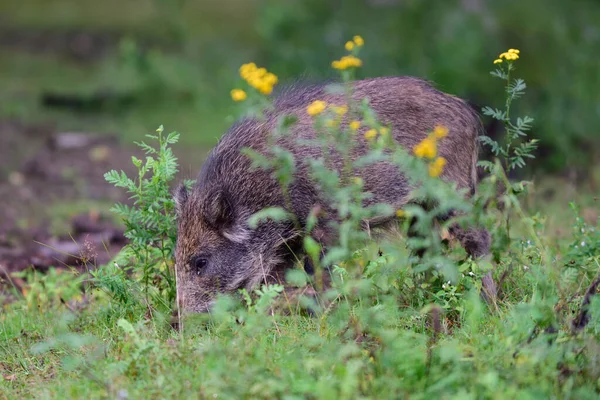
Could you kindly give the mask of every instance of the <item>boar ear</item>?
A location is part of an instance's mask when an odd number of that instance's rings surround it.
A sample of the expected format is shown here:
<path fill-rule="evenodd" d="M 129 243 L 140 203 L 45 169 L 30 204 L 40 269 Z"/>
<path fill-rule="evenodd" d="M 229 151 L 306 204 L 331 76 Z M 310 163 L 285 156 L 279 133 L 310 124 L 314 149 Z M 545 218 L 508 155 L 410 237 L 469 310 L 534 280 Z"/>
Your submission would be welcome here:
<path fill-rule="evenodd" d="M 175 190 L 173 194 L 173 198 L 175 203 L 175 208 L 176 214 L 177 216 L 181 215 L 182 210 L 184 206 L 188 199 L 188 191 L 185 185 L 184 184 L 180 184 Z"/>
<path fill-rule="evenodd" d="M 218 189 L 206 198 L 205 207 L 203 211 L 204 216 L 208 223 L 218 230 L 223 230 L 230 227 L 234 223 L 235 217 L 234 211 L 228 195 L 222 189 Z"/>

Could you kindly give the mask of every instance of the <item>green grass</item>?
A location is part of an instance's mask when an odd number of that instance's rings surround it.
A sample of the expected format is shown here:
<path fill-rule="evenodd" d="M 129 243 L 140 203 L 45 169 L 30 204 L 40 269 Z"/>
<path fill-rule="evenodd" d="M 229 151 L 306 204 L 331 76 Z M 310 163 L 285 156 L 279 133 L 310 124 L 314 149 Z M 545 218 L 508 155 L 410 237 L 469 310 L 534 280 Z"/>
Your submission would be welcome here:
<path fill-rule="evenodd" d="M 559 333 L 557 343 L 566 342 L 571 345 L 548 344 L 553 336 L 541 335 L 528 342 L 533 325 L 527 314 L 533 308 L 530 297 L 534 290 L 536 277 L 522 270 L 514 273 L 511 281 L 518 285 L 496 310 L 488 310 L 473 292 L 463 303 L 469 307 L 448 335 L 443 333 L 434 341 L 425 314 L 409 305 L 398 308 L 395 301 L 385 298 L 376 309 L 350 309 L 342 302 L 340 309 L 323 318 L 294 317 L 278 318 L 242 313 L 244 324 L 237 324 L 230 315 L 217 313 L 212 321 L 185 327 L 181 334 L 166 331 L 156 319 L 136 318 L 134 325 L 117 321 L 123 311 L 109 306 L 101 293 L 93 292 L 90 306 L 71 315 L 65 306 L 20 302 L 7 306 L 0 317 L 0 371 L 4 377 L 0 384 L 0 392 L 7 398 L 114 398 L 127 395 L 131 398 L 430 398 L 594 398 L 600 389 L 597 380 L 598 361 L 592 356 L 594 330 L 573 339 Z"/>

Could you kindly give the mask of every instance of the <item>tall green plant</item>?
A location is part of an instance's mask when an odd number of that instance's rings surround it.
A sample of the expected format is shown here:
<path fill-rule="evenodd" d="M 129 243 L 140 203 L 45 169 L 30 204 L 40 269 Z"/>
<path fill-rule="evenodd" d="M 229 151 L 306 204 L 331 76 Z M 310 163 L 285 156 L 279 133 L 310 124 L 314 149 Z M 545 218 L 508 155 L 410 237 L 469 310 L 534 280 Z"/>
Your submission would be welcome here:
<path fill-rule="evenodd" d="M 126 245 L 117 258 L 117 265 L 137 282 L 141 284 L 145 302 L 150 305 L 150 301 L 170 308 L 176 297 L 176 286 L 173 260 L 176 238 L 174 203 L 169 186 L 178 171 L 178 164 L 170 146 L 178 142 L 179 134 L 174 132 L 165 135 L 162 125 L 155 135 L 146 135 L 158 144 L 156 148 L 142 142 L 136 144 L 145 151 L 146 157 L 144 161 L 132 155 L 132 161 L 139 174 L 134 178 L 128 177 L 125 172 L 113 170 L 105 174 L 105 179 L 117 187 L 125 188 L 130 195 L 133 205 L 116 204 L 111 210 L 121 217 L 125 225 L 124 235 L 131 242 Z"/>
<path fill-rule="evenodd" d="M 511 114 L 511 104 L 525 94 L 526 82 L 520 78 L 511 78 L 511 74 L 516 68 L 514 63 L 519 57 L 520 51 L 516 49 L 510 49 L 506 52 L 501 54 L 494 62 L 498 67 L 491 75 L 505 82 L 505 92 L 506 96 L 504 109 L 495 109 L 487 106 L 482 109 L 483 114 L 491 117 L 503 123 L 505 130 L 504 142 L 500 143 L 485 135 L 481 135 L 481 141 L 490 148 L 494 155 L 501 158 L 506 172 L 526 166 L 526 159 L 535 159 L 533 153 L 537 147 L 538 139 L 528 139 L 528 132 L 531 128 L 534 120 L 528 116 L 514 118 Z M 489 171 L 493 169 L 493 164 L 482 160 L 479 164 Z"/>

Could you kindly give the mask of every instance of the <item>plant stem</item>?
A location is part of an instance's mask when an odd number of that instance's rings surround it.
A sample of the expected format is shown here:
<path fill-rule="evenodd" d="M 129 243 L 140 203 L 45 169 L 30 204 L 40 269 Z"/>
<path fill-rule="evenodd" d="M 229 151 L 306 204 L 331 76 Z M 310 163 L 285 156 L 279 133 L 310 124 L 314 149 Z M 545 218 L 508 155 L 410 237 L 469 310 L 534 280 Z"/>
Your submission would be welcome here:
<path fill-rule="evenodd" d="M 507 68 L 506 89 L 507 96 L 505 105 L 506 111 L 504 122 L 506 131 L 506 148 L 504 156 L 505 156 L 505 168 L 507 172 L 510 170 L 509 157 L 510 159 L 511 135 L 511 130 L 510 113 L 510 109 L 513 98 L 510 92 L 510 73 L 512 69 L 512 65 L 509 63 Z"/>

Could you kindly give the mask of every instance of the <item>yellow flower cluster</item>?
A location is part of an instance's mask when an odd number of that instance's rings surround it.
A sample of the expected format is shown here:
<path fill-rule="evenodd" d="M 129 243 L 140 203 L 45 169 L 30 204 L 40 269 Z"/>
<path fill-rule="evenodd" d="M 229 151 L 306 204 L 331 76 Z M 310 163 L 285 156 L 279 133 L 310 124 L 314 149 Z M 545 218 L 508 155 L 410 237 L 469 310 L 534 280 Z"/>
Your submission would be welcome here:
<path fill-rule="evenodd" d="M 353 37 L 353 41 L 356 46 L 361 47 L 364 45 L 364 39 L 360 36 L 358 35 L 356 35 Z"/>
<path fill-rule="evenodd" d="M 382 127 L 378 130 L 374 129 L 369 129 L 369 130 L 365 132 L 364 136 L 366 139 L 370 141 L 375 139 L 378 135 L 384 136 L 388 134 L 390 130 L 386 127 Z"/>
<path fill-rule="evenodd" d="M 354 120 L 349 124 L 349 125 L 351 129 L 355 131 L 359 129 L 361 125 L 360 121 Z"/>
<path fill-rule="evenodd" d="M 429 164 L 429 175 L 432 177 L 436 177 L 440 176 L 446 163 L 446 159 L 442 157 L 437 157 L 437 141 L 447 136 L 448 134 L 448 129 L 438 124 L 430 135 L 429 135 L 414 147 L 413 151 L 417 157 L 432 160 Z"/>
<path fill-rule="evenodd" d="M 368 140 L 372 140 L 376 138 L 378 133 L 376 129 L 369 129 L 369 130 L 365 132 L 364 137 Z"/>
<path fill-rule="evenodd" d="M 441 139 L 447 136 L 448 134 L 448 129 L 444 126 L 440 125 L 436 125 L 435 129 L 434 127 L 433 135 L 434 135 L 436 139 Z"/>
<path fill-rule="evenodd" d="M 432 177 L 437 177 L 442 174 L 443 169 L 446 164 L 446 159 L 442 157 L 437 157 L 433 162 L 429 164 L 429 175 Z"/>
<path fill-rule="evenodd" d="M 339 60 L 332 61 L 332 67 L 339 70 L 345 70 L 351 68 L 362 67 L 362 61 L 355 55 L 350 54 L 343 57 Z M 353 51 L 356 48 L 364 46 L 364 41 L 361 36 L 355 35 L 352 41 L 348 41 L 345 45 L 345 49 L 349 52 Z M 358 54 L 355 51 L 354 54 Z"/>
<path fill-rule="evenodd" d="M 436 157 L 437 151 L 437 143 L 435 137 L 427 137 L 414 147 L 413 151 L 417 157 L 422 158 L 432 159 Z"/>
<path fill-rule="evenodd" d="M 339 60 L 336 60 L 331 63 L 332 67 L 339 70 L 345 70 L 349 68 L 357 67 L 361 67 L 362 65 L 362 60 L 352 55 L 348 55 L 343 57 Z"/>
<path fill-rule="evenodd" d="M 495 61 L 494 59 L 494 64 L 498 64 L 503 62 L 503 58 L 507 60 L 508 61 L 513 61 L 519 59 L 519 56 L 520 50 L 511 48 L 508 51 L 501 54 L 499 56 Z"/>
<path fill-rule="evenodd" d="M 357 35 L 353 37 L 353 41 L 348 41 L 345 45 L 345 49 L 348 51 L 352 51 L 356 45 L 356 47 L 361 47 L 364 45 L 364 41 L 362 37 Z"/>
<path fill-rule="evenodd" d="M 239 102 L 244 101 L 247 97 L 247 95 L 245 91 L 241 89 L 235 89 L 231 90 L 231 96 L 234 101 Z"/>
<path fill-rule="evenodd" d="M 258 68 L 255 63 L 248 63 L 241 66 L 239 70 L 241 76 L 248 84 L 256 89 L 261 93 L 266 95 L 272 94 L 273 86 L 279 82 L 277 76 L 263 68 Z"/>
<path fill-rule="evenodd" d="M 349 108 L 345 105 L 341 105 L 343 106 L 333 106 L 332 108 L 337 115 L 341 116 L 345 115 L 348 109 Z"/>
<path fill-rule="evenodd" d="M 328 104 L 324 101 L 321 100 L 317 100 L 308 105 L 306 110 L 309 115 L 311 116 L 315 116 L 321 113 L 326 109 L 327 105 Z"/>
<path fill-rule="evenodd" d="M 340 106 L 329 105 L 324 101 L 320 100 L 316 100 L 309 104 L 306 109 L 307 113 L 311 116 L 315 116 L 320 114 L 328 108 L 334 112 L 338 116 L 335 120 L 333 119 L 326 121 L 326 126 L 331 127 L 337 126 L 341 122 L 341 118 L 348 112 L 348 106 L 344 104 Z"/>
<path fill-rule="evenodd" d="M 416 156 L 420 158 L 424 158 L 431 159 L 435 158 L 437 154 L 437 140 L 441 139 L 448 135 L 448 130 L 445 126 L 437 125 L 429 136 L 416 145 L 413 150 Z"/>

